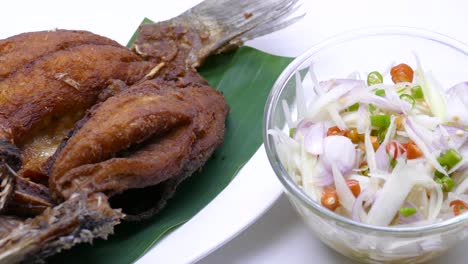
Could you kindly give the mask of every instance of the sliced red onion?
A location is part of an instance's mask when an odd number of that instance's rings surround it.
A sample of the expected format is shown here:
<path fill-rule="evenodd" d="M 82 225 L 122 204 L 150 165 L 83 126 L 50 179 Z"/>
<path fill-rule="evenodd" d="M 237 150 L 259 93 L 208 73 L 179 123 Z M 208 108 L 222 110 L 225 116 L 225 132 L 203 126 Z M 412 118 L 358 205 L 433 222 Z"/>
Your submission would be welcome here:
<path fill-rule="evenodd" d="M 319 159 L 319 161 L 316 165 L 315 167 L 314 184 L 319 187 L 323 187 L 332 185 L 334 182 L 332 173 L 327 169 L 323 166 L 323 162 Z"/>
<path fill-rule="evenodd" d="M 355 80 L 350 80 L 339 84 L 335 86 L 327 92 L 317 98 L 314 103 L 310 105 L 307 113 L 307 117 L 314 119 L 318 115 L 324 111 L 326 107 L 340 99 L 343 96 L 356 88 L 360 86 L 355 82 L 360 82 Z"/>
<path fill-rule="evenodd" d="M 468 108 L 468 82 L 462 82 L 452 87 L 446 91 L 447 101 L 449 102 L 447 105 L 447 115 L 448 121 L 453 122 L 456 124 L 463 126 L 468 126 L 468 114 L 467 116 Z"/>
<path fill-rule="evenodd" d="M 455 191 L 454 192 L 459 195 L 462 194 L 467 193 L 468 191 L 468 178 L 465 178 L 457 187 Z"/>
<path fill-rule="evenodd" d="M 330 104 L 326 109 L 327 112 L 331 119 L 336 125 L 340 130 L 347 130 L 348 128 L 341 115 L 340 115 L 338 107 L 337 108 L 336 104 Z"/>
<path fill-rule="evenodd" d="M 416 135 L 425 143 L 428 148 L 432 152 L 439 149 L 433 144 L 433 140 L 435 127 L 431 129 L 421 124 L 417 121 L 411 117 L 408 117 L 409 122 L 411 123 L 411 127 L 413 131 L 415 131 Z"/>
<path fill-rule="evenodd" d="M 316 179 L 314 182 L 315 185 L 322 188 L 327 186 L 331 186 L 334 182 L 332 175 L 332 174 L 327 171 L 321 177 L 317 178 Z"/>
<path fill-rule="evenodd" d="M 327 92 L 332 89 L 340 85 L 349 85 L 355 87 L 365 87 L 365 85 L 364 81 L 360 80 L 352 79 L 330 79 L 332 80 L 318 82 L 320 83 L 321 88 L 325 90 L 325 92 Z"/>
<path fill-rule="evenodd" d="M 432 165 L 439 171 L 443 173 L 444 175 L 448 175 L 445 169 L 440 165 L 436 158 L 432 153 L 429 148 L 430 147 L 425 144 L 424 140 L 419 137 L 417 133 L 412 127 L 412 121 L 411 123 L 409 116 L 404 123 L 404 127 L 410 139 L 414 141 L 415 143 L 423 153 L 425 157 L 429 162 Z"/>
<path fill-rule="evenodd" d="M 422 214 L 417 210 L 416 213 L 410 216 L 404 216 L 400 211 L 399 214 L 399 224 L 411 224 L 420 221 L 424 220 L 424 218 Z M 411 203 L 407 202 L 405 202 L 403 206 L 404 207 L 417 209 L 417 207 Z"/>
<path fill-rule="evenodd" d="M 418 164 L 401 166 L 401 170 L 396 166 L 392 173 L 392 176 L 387 180 L 382 188 L 382 194 L 376 199 L 368 213 L 367 223 L 373 225 L 386 226 L 390 224 L 408 195 L 416 183 L 433 182 L 430 178 L 419 172 L 424 171 L 425 167 L 420 163 Z"/>
<path fill-rule="evenodd" d="M 360 222 L 364 222 L 363 218 L 367 217 L 367 213 L 365 211 L 363 207 L 363 203 L 364 201 L 369 199 L 371 195 L 371 191 L 367 188 L 368 189 L 363 190 L 356 199 L 353 205 L 352 214 L 352 219 L 355 221 Z"/>
<path fill-rule="evenodd" d="M 325 167 L 330 171 L 333 165 L 343 174 L 345 174 L 350 171 L 353 167 L 355 162 L 356 154 L 356 150 L 354 145 L 349 138 L 342 136 L 329 136 L 325 138 L 323 144 L 323 151 L 322 160 Z"/>
<path fill-rule="evenodd" d="M 468 136 L 468 132 L 463 129 L 457 128 L 458 127 L 440 125 L 434 130 L 432 143 L 437 149 L 446 150 L 450 148 L 458 149 L 467 142 Z"/>
<path fill-rule="evenodd" d="M 324 94 L 326 90 L 327 91 L 330 89 L 327 87 L 322 87 L 324 86 L 320 83 L 319 82 L 314 70 L 313 63 L 311 63 L 308 70 L 311 78 L 314 85 L 314 88 L 315 94 L 320 96 Z"/>
<path fill-rule="evenodd" d="M 358 197 L 357 197 L 355 202 L 353 205 L 352 217 L 354 221 L 361 222 L 366 222 L 367 220 L 367 216 L 368 216 L 364 208 L 367 207 L 371 206 L 380 194 L 381 193 L 381 189 L 377 190 L 377 192 L 374 188 L 370 187 L 362 191 Z"/>
<path fill-rule="evenodd" d="M 438 184 L 434 182 L 432 182 L 432 189 L 430 193 L 429 203 L 428 208 L 428 215 L 427 220 L 435 220 L 439 214 L 442 207 L 444 194 L 443 194 L 442 190 Z"/>
<path fill-rule="evenodd" d="M 337 194 L 340 201 L 341 206 L 350 214 L 351 214 L 356 199 L 347 184 L 345 179 L 340 171 L 336 165 L 338 164 L 332 164 L 332 169 L 333 177 L 335 184 Z"/>
<path fill-rule="evenodd" d="M 458 168 L 459 170 L 463 170 L 468 169 L 468 145 L 466 145 L 460 149 L 460 154 L 461 154 L 463 158 L 462 160 L 464 165 L 463 165 Z"/>
<path fill-rule="evenodd" d="M 366 129 L 368 130 L 365 133 L 365 138 L 364 142 L 366 154 L 367 163 L 369 168 L 369 172 L 372 173 L 378 172 L 377 171 L 377 165 L 375 153 L 374 149 L 371 142 L 370 135 L 370 129 Z"/>
<path fill-rule="evenodd" d="M 368 207 L 371 206 L 380 195 L 382 193 L 382 189 L 377 189 L 379 190 L 375 191 L 369 199 L 364 201 L 364 206 Z"/>
<path fill-rule="evenodd" d="M 423 114 L 418 114 L 410 117 L 418 124 L 428 129 L 429 130 L 435 130 L 436 127 L 442 123 L 443 123 L 441 119 L 437 117 L 427 115 Z"/>
<path fill-rule="evenodd" d="M 468 143 L 467 143 L 463 145 L 458 151 L 462 157 L 462 160 L 452 168 L 451 169 L 449 172 L 450 173 L 457 171 L 460 171 L 468 169 Z"/>
<path fill-rule="evenodd" d="M 375 154 L 376 160 L 377 169 L 380 170 L 384 171 L 388 171 L 388 170 L 390 166 L 390 160 L 388 154 L 387 156 L 386 147 L 387 143 L 384 144 L 382 143 L 377 150 Z"/>
<path fill-rule="evenodd" d="M 432 143 L 432 134 L 430 130 L 429 132 L 426 128 L 419 125 L 414 121 L 412 117 L 408 116 L 406 117 L 405 123 L 414 133 L 418 138 L 419 140 L 423 142 L 429 151 L 431 152 L 435 150 L 435 148 Z"/>
<path fill-rule="evenodd" d="M 299 141 L 299 137 L 302 137 L 304 147 L 306 151 L 312 154 L 317 155 L 321 155 L 323 152 L 323 141 L 326 134 L 325 127 L 323 122 L 315 123 L 309 119 L 303 119 L 296 127 L 295 139 Z"/>
<path fill-rule="evenodd" d="M 385 98 L 392 104 L 396 107 L 400 109 L 401 112 L 406 113 L 412 108 L 412 105 L 404 100 L 402 100 L 393 87 L 392 89 L 389 88 L 385 88 Z"/>
<path fill-rule="evenodd" d="M 387 154 L 386 148 L 391 138 L 395 132 L 395 118 L 392 114 L 391 122 L 387 130 L 387 132 L 383 141 L 380 145 L 375 154 L 376 158 L 376 161 L 377 169 L 384 171 L 388 171 L 390 164 L 389 156 Z"/>
<path fill-rule="evenodd" d="M 353 167 L 352 171 L 357 172 L 361 172 L 367 170 L 367 168 L 363 167 L 364 168 L 360 168 L 360 166 L 365 155 L 365 152 L 363 150 L 357 149 L 356 148 L 355 162 L 353 166 Z"/>
<path fill-rule="evenodd" d="M 407 103 L 403 101 L 401 104 L 387 98 L 375 95 L 374 93 L 367 89 L 355 89 L 349 93 L 349 95 L 344 98 L 348 103 L 344 106 L 347 107 L 357 102 L 368 104 L 372 104 L 381 109 L 390 111 L 398 113 L 404 113 L 410 110 L 411 106 Z M 403 100 L 398 99 L 401 101 Z"/>
<path fill-rule="evenodd" d="M 363 134 L 367 131 L 370 126 L 369 110 L 368 112 L 367 107 L 367 106 L 361 104 L 359 107 L 357 113 L 362 118 L 358 119 L 356 126 L 357 131 L 359 134 Z"/>

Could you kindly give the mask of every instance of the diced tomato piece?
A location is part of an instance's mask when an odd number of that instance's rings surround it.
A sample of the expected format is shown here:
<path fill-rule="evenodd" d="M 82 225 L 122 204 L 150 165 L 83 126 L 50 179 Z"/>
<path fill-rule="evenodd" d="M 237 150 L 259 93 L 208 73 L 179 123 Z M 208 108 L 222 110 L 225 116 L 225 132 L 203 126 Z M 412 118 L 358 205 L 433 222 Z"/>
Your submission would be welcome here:
<path fill-rule="evenodd" d="M 355 144 L 359 143 L 360 139 L 359 140 L 359 135 L 357 131 L 357 129 L 353 128 L 349 130 L 344 133 L 344 136 L 348 137 L 351 141 Z"/>
<path fill-rule="evenodd" d="M 414 142 L 411 141 L 407 143 L 406 149 L 407 155 L 407 159 L 415 159 L 423 156 L 423 154 L 421 150 L 419 148 Z"/>
<path fill-rule="evenodd" d="M 396 66 L 392 67 L 390 73 L 392 77 L 392 81 L 395 83 L 406 82 L 412 82 L 413 80 L 414 72 L 412 68 L 406 64 L 403 63 Z"/>
<path fill-rule="evenodd" d="M 376 136 L 370 136 L 370 140 L 374 150 L 377 150 L 379 148 L 379 144 L 378 137 Z"/>
<path fill-rule="evenodd" d="M 348 179 L 350 180 L 346 180 L 346 182 L 348 186 L 352 192 L 355 197 L 359 196 L 360 192 L 361 192 L 361 188 L 359 182 L 359 181 L 352 179 Z"/>
<path fill-rule="evenodd" d="M 336 126 L 334 126 L 329 128 L 328 128 L 327 132 L 327 136 L 338 135 L 343 135 L 347 132 L 342 130 Z"/>
<path fill-rule="evenodd" d="M 338 196 L 336 190 L 333 188 L 325 188 L 322 193 L 321 202 L 322 205 L 332 211 L 335 211 L 340 205 Z"/>
<path fill-rule="evenodd" d="M 453 211 L 455 216 L 459 215 L 460 214 L 462 210 L 467 210 L 468 208 L 468 203 L 465 202 L 461 200 L 454 200 L 449 203 L 450 207 L 454 206 L 453 207 Z"/>

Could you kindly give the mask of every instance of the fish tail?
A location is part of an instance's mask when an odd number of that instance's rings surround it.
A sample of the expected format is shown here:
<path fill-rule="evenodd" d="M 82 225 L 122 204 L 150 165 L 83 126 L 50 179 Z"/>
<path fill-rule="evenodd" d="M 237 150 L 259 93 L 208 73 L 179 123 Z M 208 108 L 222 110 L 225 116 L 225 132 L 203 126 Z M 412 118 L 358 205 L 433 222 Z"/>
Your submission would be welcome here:
<path fill-rule="evenodd" d="M 246 41 L 282 29 L 301 19 L 305 15 L 292 16 L 300 6 L 299 0 L 206 0 L 176 17 L 170 20 L 152 24 L 143 25 L 140 30 L 140 34 L 133 46 L 134 50 L 139 54 L 153 59 L 159 62 L 179 60 L 184 60 L 187 65 L 193 67 L 199 66 L 207 56 L 241 46 Z M 187 52 L 179 52 L 185 47 Z M 167 41 L 168 37 L 172 41 Z"/>

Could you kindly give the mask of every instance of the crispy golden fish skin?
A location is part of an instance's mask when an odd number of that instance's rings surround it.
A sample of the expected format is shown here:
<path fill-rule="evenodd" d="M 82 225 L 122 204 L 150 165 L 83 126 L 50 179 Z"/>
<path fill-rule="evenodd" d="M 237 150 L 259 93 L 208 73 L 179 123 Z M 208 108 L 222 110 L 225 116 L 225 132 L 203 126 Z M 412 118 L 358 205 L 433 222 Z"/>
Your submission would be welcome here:
<path fill-rule="evenodd" d="M 126 85 L 130 85 L 142 79 L 153 67 L 154 63 L 145 61 L 124 47 L 112 45 L 81 44 L 46 54 L 29 63 L 0 82 L 0 159 L 4 165 L 0 166 L 3 175 L 2 180 L 13 177 L 8 170 L 2 167 L 10 166 L 15 171 L 21 168 L 19 172 L 22 177 L 38 178 L 41 183 L 48 182 L 41 167 L 54 152 L 64 137 L 77 121 L 83 117 L 86 110 L 102 99 L 101 93 L 108 92 L 108 87 L 119 81 Z M 0 209 L 4 207 L 12 192 L 11 184 L 0 190 Z M 18 157 L 21 152 L 22 163 Z"/>
<path fill-rule="evenodd" d="M 29 135 L 28 134 L 38 127 L 47 127 L 54 120 L 80 111 L 84 111 L 96 103 L 100 91 L 104 89 L 109 80 L 116 79 L 122 80 L 131 85 L 139 80 L 153 67 L 152 63 L 143 61 L 123 47 L 105 46 L 86 44 L 55 52 L 30 64 L 22 70 L 16 72 L 8 78 L 0 82 L 0 124 L 1 130 L 0 135 L 4 138 L 10 138 L 16 145 L 21 145 Z"/>
<path fill-rule="evenodd" d="M 119 47 L 119 44 L 112 40 L 86 31 L 58 30 L 52 31 L 45 31 L 20 34 L 0 41 L 0 83 L 17 72 L 31 67 L 33 63 L 40 59 L 58 51 L 68 49 L 82 45 L 98 45 Z M 41 137 L 39 141 L 30 136 L 24 137 L 29 141 L 21 150 L 15 145 L 11 144 L 13 140 L 8 134 L 5 138 L 5 131 L 0 139 L 0 172 L 3 176 L 1 180 L 2 184 L 0 188 L 0 211 L 8 201 L 14 189 L 14 179 L 10 169 L 16 171 L 21 168 L 21 155 L 26 164 L 21 170 L 30 176 L 45 175 L 39 173 L 41 164 L 47 160 L 45 153 L 50 152 L 49 156 L 53 154 L 54 149 L 59 143 L 63 137 L 60 137 L 59 129 L 64 128 L 69 129 L 73 126 L 73 122 L 67 126 L 63 119 L 60 123 L 60 128 L 54 130 L 54 136 Z M 2 129 L 11 130 L 4 121 L 0 126 Z M 73 119 L 75 121 L 81 118 L 77 113 Z M 0 118 L 3 120 L 10 118 L 5 116 L 5 112 Z M 16 99 L 7 97 L 2 99 L 11 100 Z M 8 102 L 14 104 L 16 108 L 18 102 Z M 1 95 L 5 91 L 0 91 Z M 10 83 L 12 86 L 16 83 Z M 10 85 L 5 88 L 9 89 Z"/>
<path fill-rule="evenodd" d="M 141 188 L 158 184 L 170 178 L 181 174 L 193 162 L 198 163 L 198 169 L 223 140 L 225 119 L 228 112 L 228 107 L 222 94 L 208 86 L 190 87 L 180 89 L 168 83 L 156 80 L 149 80 L 126 90 L 102 103 L 92 111 L 84 124 L 75 131 L 71 137 L 55 155 L 51 168 L 49 185 L 54 195 L 65 199 L 76 192 L 91 193 L 97 191 L 114 194 L 133 188 Z M 195 161 L 199 156 L 203 162 Z"/>
<path fill-rule="evenodd" d="M 86 31 L 72 30 L 58 30 L 23 33 L 0 41 L 0 80 L 7 78 L 11 74 L 25 65 L 30 63 L 40 57 L 50 53 L 65 49 L 84 44 L 105 45 L 120 46 L 118 43 L 112 40 Z"/>

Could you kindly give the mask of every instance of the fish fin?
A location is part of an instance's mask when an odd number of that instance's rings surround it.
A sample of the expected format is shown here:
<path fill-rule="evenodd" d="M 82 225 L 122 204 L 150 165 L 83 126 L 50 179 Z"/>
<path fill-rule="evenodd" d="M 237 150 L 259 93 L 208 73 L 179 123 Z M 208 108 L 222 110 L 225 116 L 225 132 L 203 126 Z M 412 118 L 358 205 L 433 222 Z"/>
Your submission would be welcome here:
<path fill-rule="evenodd" d="M 179 62 L 193 68 L 197 67 L 210 55 L 239 47 L 246 41 L 287 27 L 302 18 L 304 14 L 293 16 L 300 6 L 299 0 L 251 0 L 247 1 L 229 0 L 206 0 L 176 17 L 169 20 L 153 24 L 146 24 L 142 25 L 137 39 L 132 48 L 141 56 L 160 62 Z"/>
<path fill-rule="evenodd" d="M 75 195 L 60 205 L 45 210 L 42 214 L 18 224 L 5 236 L 0 238 L 0 264 L 7 263 L 17 263 L 23 261 L 29 263 L 42 263 L 43 259 L 63 250 L 68 249 L 77 244 L 82 243 L 90 243 L 96 238 L 101 238 L 106 239 L 108 235 L 113 233 L 114 226 L 120 223 L 120 220 L 125 216 L 118 210 L 112 209 L 109 205 L 106 196 L 101 193 L 97 193 L 89 196 Z"/>
<path fill-rule="evenodd" d="M 185 17 L 189 17 L 191 21 L 197 20 L 203 24 L 211 31 L 215 31 L 217 34 L 216 42 L 213 48 L 216 50 L 222 50 L 224 46 L 235 45 L 241 44 L 247 40 L 253 39 L 284 28 L 294 23 L 298 20 L 302 18 L 304 14 L 295 17 L 291 17 L 297 10 L 300 6 L 299 0 L 252 0 L 248 1 L 228 0 L 207 0 L 188 10 L 177 18 Z"/>

